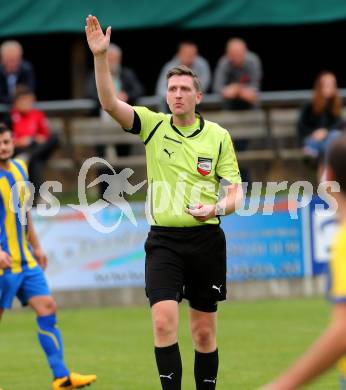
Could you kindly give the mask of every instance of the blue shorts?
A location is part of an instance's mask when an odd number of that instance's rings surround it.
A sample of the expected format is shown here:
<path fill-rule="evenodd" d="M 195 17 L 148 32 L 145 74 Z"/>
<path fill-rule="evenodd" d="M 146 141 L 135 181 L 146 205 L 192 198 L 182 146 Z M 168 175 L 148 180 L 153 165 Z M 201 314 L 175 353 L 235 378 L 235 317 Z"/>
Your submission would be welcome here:
<path fill-rule="evenodd" d="M 26 305 L 31 298 L 37 296 L 50 296 L 51 294 L 44 274 L 40 266 L 37 266 L 31 269 L 25 268 L 19 273 L 13 273 L 9 270 L 6 270 L 4 274 L 0 276 L 0 308 L 5 309 L 10 309 L 12 306 L 14 298 L 17 297 L 23 306 Z"/>

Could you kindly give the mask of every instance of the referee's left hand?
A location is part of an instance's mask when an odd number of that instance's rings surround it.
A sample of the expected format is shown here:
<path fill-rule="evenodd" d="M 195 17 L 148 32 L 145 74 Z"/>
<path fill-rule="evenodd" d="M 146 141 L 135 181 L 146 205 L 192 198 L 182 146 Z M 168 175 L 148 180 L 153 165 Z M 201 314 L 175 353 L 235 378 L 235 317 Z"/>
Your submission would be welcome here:
<path fill-rule="evenodd" d="M 36 260 L 43 270 L 45 270 L 47 267 L 47 257 L 45 253 L 42 249 L 43 248 L 37 248 L 33 250 L 33 253 Z"/>
<path fill-rule="evenodd" d="M 207 205 L 200 204 L 197 208 L 193 209 L 186 208 L 186 212 L 191 215 L 197 220 L 201 222 L 204 222 L 211 218 L 215 217 L 215 205 Z"/>

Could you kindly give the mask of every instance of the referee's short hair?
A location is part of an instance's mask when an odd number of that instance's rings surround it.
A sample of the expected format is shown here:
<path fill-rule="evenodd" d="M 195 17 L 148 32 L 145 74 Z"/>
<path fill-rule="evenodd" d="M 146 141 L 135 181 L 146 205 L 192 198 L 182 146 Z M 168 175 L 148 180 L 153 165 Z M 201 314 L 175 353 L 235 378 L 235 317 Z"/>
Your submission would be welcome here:
<path fill-rule="evenodd" d="M 341 192 L 346 196 L 346 171 L 345 167 L 346 163 L 346 132 L 344 131 L 342 135 L 333 141 L 329 149 L 327 154 L 328 158 L 327 162 L 328 166 L 333 172 L 335 176 L 335 181 L 339 182 Z"/>
<path fill-rule="evenodd" d="M 179 65 L 181 66 L 174 67 L 169 70 L 166 77 L 167 81 L 173 76 L 178 75 L 176 76 L 181 76 L 185 75 L 189 76 L 193 78 L 193 84 L 197 91 L 202 91 L 202 87 L 199 79 L 197 75 L 193 70 L 188 67 L 184 65 Z"/>

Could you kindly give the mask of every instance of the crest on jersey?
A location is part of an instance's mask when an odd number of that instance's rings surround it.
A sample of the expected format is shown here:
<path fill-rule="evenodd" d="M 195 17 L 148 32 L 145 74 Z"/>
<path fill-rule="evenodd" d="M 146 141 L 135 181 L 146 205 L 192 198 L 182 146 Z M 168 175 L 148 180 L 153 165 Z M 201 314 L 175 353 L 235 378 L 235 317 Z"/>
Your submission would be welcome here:
<path fill-rule="evenodd" d="M 203 176 L 205 176 L 209 174 L 211 172 L 212 168 L 212 158 L 198 157 L 197 167 L 197 171 Z"/>

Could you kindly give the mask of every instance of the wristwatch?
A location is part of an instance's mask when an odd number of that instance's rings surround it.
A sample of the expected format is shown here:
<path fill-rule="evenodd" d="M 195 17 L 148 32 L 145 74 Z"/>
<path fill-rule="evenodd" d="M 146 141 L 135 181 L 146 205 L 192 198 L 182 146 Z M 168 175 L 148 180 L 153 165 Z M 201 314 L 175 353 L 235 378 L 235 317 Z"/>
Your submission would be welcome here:
<path fill-rule="evenodd" d="M 219 217 L 220 216 L 224 216 L 225 214 L 225 212 L 224 207 L 221 206 L 217 203 L 216 202 L 215 209 L 215 216 Z"/>

